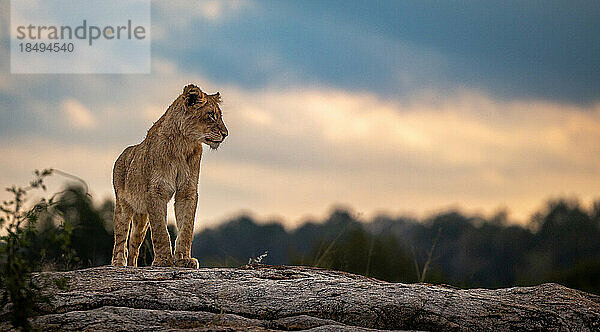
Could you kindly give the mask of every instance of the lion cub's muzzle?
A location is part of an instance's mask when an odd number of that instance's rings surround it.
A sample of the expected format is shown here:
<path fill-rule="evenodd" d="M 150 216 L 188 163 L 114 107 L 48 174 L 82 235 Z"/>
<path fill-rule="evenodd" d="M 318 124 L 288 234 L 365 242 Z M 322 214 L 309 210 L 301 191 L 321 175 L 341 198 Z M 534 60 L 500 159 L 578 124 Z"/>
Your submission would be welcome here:
<path fill-rule="evenodd" d="M 219 146 L 224 140 L 228 135 L 228 133 L 227 129 L 223 129 L 225 130 L 220 130 L 220 134 L 212 135 L 210 137 L 206 137 L 205 140 L 208 145 L 213 149 L 217 149 Z"/>
<path fill-rule="evenodd" d="M 220 132 L 220 136 L 219 138 L 211 137 L 207 137 L 206 140 L 210 142 L 217 143 L 221 143 L 228 135 L 228 131 L 226 130 Z"/>

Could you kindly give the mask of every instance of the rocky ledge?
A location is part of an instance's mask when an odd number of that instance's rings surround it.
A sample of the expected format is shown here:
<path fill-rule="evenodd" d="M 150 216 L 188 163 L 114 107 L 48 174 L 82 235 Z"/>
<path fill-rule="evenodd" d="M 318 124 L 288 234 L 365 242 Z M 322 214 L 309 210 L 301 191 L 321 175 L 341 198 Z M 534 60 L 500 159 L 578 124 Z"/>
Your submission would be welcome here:
<path fill-rule="evenodd" d="M 458 289 L 442 285 L 390 283 L 356 275 L 307 267 L 250 265 L 239 268 L 203 268 L 198 270 L 175 268 L 116 268 L 108 266 L 65 272 L 48 272 L 34 275 L 34 279 L 41 287 L 48 302 L 40 304 L 41 311 L 31 322 L 43 331 L 162 330 L 243 330 L 247 331 L 288 330 L 336 331 L 341 330 L 424 330 L 443 331 L 466 330 L 492 330 L 496 331 L 537 330 L 600 331 L 600 296 L 594 295 L 555 284 L 499 289 Z M 0 313 L 0 330 L 10 329 L 8 318 L 9 303 Z"/>

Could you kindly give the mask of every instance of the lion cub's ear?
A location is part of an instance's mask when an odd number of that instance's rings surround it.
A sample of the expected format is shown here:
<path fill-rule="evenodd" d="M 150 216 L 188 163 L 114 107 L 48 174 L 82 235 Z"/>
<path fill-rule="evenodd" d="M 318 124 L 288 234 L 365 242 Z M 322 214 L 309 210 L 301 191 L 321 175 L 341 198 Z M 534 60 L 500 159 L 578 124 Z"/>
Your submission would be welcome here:
<path fill-rule="evenodd" d="M 218 103 L 221 103 L 222 102 L 222 98 L 221 97 L 220 92 L 218 92 L 212 95 L 210 95 L 213 99 L 215 101 Z"/>
<path fill-rule="evenodd" d="M 206 94 L 199 89 L 196 85 L 190 84 L 185 87 L 183 91 L 184 98 L 186 107 L 189 107 L 197 104 L 201 107 L 205 105 L 207 101 Z"/>

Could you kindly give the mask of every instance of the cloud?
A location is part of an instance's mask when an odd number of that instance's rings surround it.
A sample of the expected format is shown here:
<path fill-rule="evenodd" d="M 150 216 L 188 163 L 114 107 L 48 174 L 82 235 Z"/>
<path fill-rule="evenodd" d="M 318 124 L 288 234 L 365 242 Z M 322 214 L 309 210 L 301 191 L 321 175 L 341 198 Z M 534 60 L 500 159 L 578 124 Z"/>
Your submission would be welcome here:
<path fill-rule="evenodd" d="M 176 0 L 174 1 L 155 1 L 152 3 L 153 7 L 153 19 L 155 23 L 152 28 L 153 40 L 161 40 L 167 38 L 168 35 L 175 31 L 184 31 L 193 23 L 197 23 L 217 25 L 224 23 L 228 20 L 254 7 L 252 1 L 242 0 L 200 0 L 196 1 Z"/>
<path fill-rule="evenodd" d="M 520 158 L 524 162 L 536 162 L 530 159 L 543 156 L 574 165 L 590 163 L 598 160 L 598 156 L 584 152 L 597 151 L 600 147 L 600 135 L 594 131 L 600 127 L 600 104 L 584 107 L 533 100 L 508 102 L 499 101 L 471 92 L 465 92 L 434 103 L 424 99 L 397 101 L 382 99 L 371 93 L 361 93 L 338 90 L 291 90 L 283 93 L 269 92 L 258 94 L 233 96 L 238 111 L 247 121 L 245 126 L 256 127 L 274 136 L 279 135 L 315 140 L 324 147 L 330 146 L 341 147 L 340 151 L 359 149 L 362 155 L 376 154 L 384 151 L 390 154 L 409 155 L 445 166 L 463 166 L 493 165 L 508 167 Z"/>
<path fill-rule="evenodd" d="M 512 207 L 516 219 L 525 220 L 541 201 L 550 196 L 576 194 L 586 199 L 593 199 L 600 186 L 600 133 L 600 104 L 584 107 L 533 100 L 506 102 L 468 91 L 452 97 L 438 99 L 390 100 L 382 99 L 373 94 L 338 90 L 297 90 L 248 93 L 228 91 L 230 114 L 226 114 L 232 137 L 214 163 L 219 172 L 207 170 L 205 176 L 220 175 L 210 181 L 216 189 L 228 173 L 226 185 L 230 187 L 237 183 L 241 192 L 253 191 L 260 200 L 245 208 L 263 211 L 276 211 L 278 206 L 290 206 L 283 215 L 298 219 L 305 213 L 333 203 L 345 203 L 365 212 L 384 210 L 407 210 L 422 213 L 444 206 L 461 206 L 490 212 L 501 206 Z"/>
<path fill-rule="evenodd" d="M 600 25 L 596 24 L 600 9 L 595 1 L 580 1 L 576 3 L 557 2 L 552 5 L 531 6 L 516 2 L 474 1 L 457 6 L 453 3 L 438 3 L 434 6 L 420 0 L 404 1 L 379 1 L 376 7 L 369 2 L 354 2 L 348 6 L 340 6 L 340 2 L 285 2 L 279 6 L 270 5 L 268 12 L 278 16 L 289 15 L 283 20 L 272 19 L 279 26 L 272 31 L 278 31 L 269 38 L 290 37 L 288 41 L 300 44 L 310 53 L 319 50 L 319 56 L 314 59 L 291 45 L 285 46 L 292 51 L 286 55 L 305 57 L 307 66 L 320 68 L 312 72 L 323 80 L 344 86 L 366 83 L 363 87 L 376 86 L 377 91 L 390 90 L 395 94 L 406 92 L 406 86 L 387 85 L 395 77 L 400 77 L 400 81 L 408 80 L 409 86 L 452 88 L 458 85 L 485 90 L 487 94 L 497 98 L 518 99 L 541 98 L 583 104 L 597 102 L 599 97 L 600 68 L 596 64 L 600 54 Z M 431 52 L 443 60 L 430 76 L 428 72 L 436 62 L 424 61 Z M 403 54 L 412 53 L 423 49 L 405 68 Z M 343 32 L 327 44 L 318 43 L 327 36 L 338 31 Z M 393 59 L 401 59 L 398 71 L 389 65 Z M 321 66 L 324 57 L 334 60 L 327 67 Z M 396 52 L 393 45 L 410 46 Z M 296 35 L 294 31 L 303 28 L 306 32 Z M 365 34 L 368 38 L 362 43 L 357 43 Z M 364 52 L 372 55 L 372 59 L 360 55 Z M 285 44 L 286 40 L 277 41 Z"/>
<path fill-rule="evenodd" d="M 92 112 L 84 105 L 80 102 L 76 100 L 72 99 L 67 99 L 62 102 L 62 111 L 66 121 L 72 129 L 91 129 L 97 126 L 97 121 L 94 116 Z"/>
<path fill-rule="evenodd" d="M 88 130 L 47 132 L 26 126 L 18 136 L 1 136 L 8 162 L 1 166 L 6 176 L 0 179 L 7 184 L 26 178 L 34 167 L 60 166 L 85 178 L 101 197 L 112 197 L 110 182 L 112 164 L 122 149 L 141 140 L 152 123 L 157 120 L 186 84 L 194 82 L 209 93 L 220 91 L 224 100 L 222 106 L 230 135 L 218 151 L 205 150 L 199 189 L 198 228 L 213 224 L 239 210 L 254 211 L 258 217 L 282 216 L 289 227 L 295 225 L 307 215 L 324 213 L 334 204 L 348 205 L 367 215 L 380 211 L 425 214 L 440 208 L 459 206 L 466 209 L 489 213 L 507 205 L 518 220 L 525 221 L 545 197 L 574 194 L 586 200 L 594 199 L 600 186 L 600 105 L 582 106 L 538 100 L 501 101 L 477 91 L 465 90 L 453 95 L 432 92 L 411 97 L 387 98 L 368 91 L 350 90 L 321 86 L 251 89 L 215 83 L 202 77 L 183 73 L 147 76 L 124 76 L 117 79 L 107 76 L 78 76 L 66 87 L 58 87 L 46 94 L 60 96 L 61 113 L 72 121 L 85 113 L 73 128 L 93 128 L 93 134 Z M 29 113 L 48 109 L 43 100 L 31 100 L 25 111 Z M 39 86 L 56 86 L 40 80 Z"/>
<path fill-rule="evenodd" d="M 207 19 L 211 21 L 216 21 L 222 19 L 226 15 L 236 13 L 248 5 L 247 1 L 236 0 L 232 1 L 224 1 L 211 0 L 207 1 L 203 1 L 199 6 L 195 7 L 195 12 L 198 13 L 201 18 Z"/>
<path fill-rule="evenodd" d="M 152 72 L 156 74 L 174 74 L 178 72 L 178 69 L 176 64 L 168 60 L 156 57 L 155 56 L 152 60 Z"/>
<path fill-rule="evenodd" d="M 317 83 L 348 90 L 368 90 L 392 98 L 398 96 L 410 97 L 424 88 L 452 94 L 460 87 L 482 90 L 487 95 L 500 99 L 544 99 L 584 105 L 598 102 L 600 71 L 595 64 L 600 55 L 600 26 L 596 24 L 599 8 L 592 2 L 556 5 L 553 10 L 545 6 L 523 6 L 503 3 L 475 2 L 458 7 L 451 5 L 427 6 L 421 1 L 383 1 L 374 6 L 368 2 L 355 2 L 348 6 L 341 6 L 336 2 L 257 2 L 247 2 L 233 10 L 212 10 L 224 14 L 214 21 L 206 17 L 204 7 L 211 2 L 201 2 L 197 4 L 160 2 L 155 5 L 153 32 L 163 30 L 153 49 L 170 55 L 186 70 L 217 80 L 247 87 L 291 87 Z M 516 16 L 524 18 L 515 21 Z"/>

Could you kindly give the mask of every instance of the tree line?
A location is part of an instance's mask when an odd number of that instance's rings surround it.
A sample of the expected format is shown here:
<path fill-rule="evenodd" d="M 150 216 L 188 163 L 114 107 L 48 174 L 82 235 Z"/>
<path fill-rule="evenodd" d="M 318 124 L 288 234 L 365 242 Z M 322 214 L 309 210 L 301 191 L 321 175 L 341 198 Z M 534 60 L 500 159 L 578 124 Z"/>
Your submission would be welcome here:
<path fill-rule="evenodd" d="M 600 201 L 586 209 L 575 199 L 557 199 L 550 201 L 523 226 L 510 223 L 503 212 L 488 218 L 455 211 L 447 211 L 421 220 L 405 217 L 378 216 L 370 220 L 362 220 L 350 211 L 342 209 L 335 210 L 326 219 L 308 221 L 294 230 L 286 230 L 279 221 L 258 222 L 249 216 L 242 216 L 226 221 L 219 226 L 195 234 L 192 253 L 204 267 L 225 266 L 238 266 L 257 261 L 268 264 L 299 264 L 345 271 L 394 282 L 422 282 L 450 284 L 459 287 L 501 287 L 556 282 L 578 289 L 600 294 Z M 35 216 L 35 228 L 28 236 L 26 259 L 34 263 L 33 270 L 65 270 L 110 264 L 112 249 L 112 220 L 114 205 L 113 201 L 95 202 L 82 187 L 70 186 L 60 193 Z M 148 265 L 152 262 L 151 234 L 147 234 L 140 253 L 139 265 Z M 0 264 L 7 262 L 7 254 L 5 249 L 0 258 Z M 176 234 L 175 226 L 170 226 L 169 230 L 173 241 Z M 0 249 L 5 248 L 7 243 L 5 238 L 0 242 Z"/>

